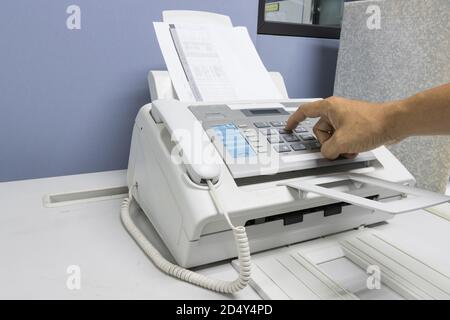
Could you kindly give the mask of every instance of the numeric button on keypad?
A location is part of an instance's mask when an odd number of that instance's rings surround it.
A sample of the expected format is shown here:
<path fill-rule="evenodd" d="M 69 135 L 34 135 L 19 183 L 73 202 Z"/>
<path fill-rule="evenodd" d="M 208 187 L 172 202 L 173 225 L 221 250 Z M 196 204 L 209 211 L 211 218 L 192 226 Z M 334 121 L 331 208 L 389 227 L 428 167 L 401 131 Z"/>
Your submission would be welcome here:
<path fill-rule="evenodd" d="M 287 134 L 289 135 L 283 135 L 284 140 L 287 142 L 293 142 L 300 141 L 298 137 L 296 135 L 290 134 L 291 135 Z"/>
<path fill-rule="evenodd" d="M 270 136 L 267 139 L 271 145 L 272 144 L 282 143 L 284 141 L 278 136 Z"/>
<path fill-rule="evenodd" d="M 286 122 L 282 121 L 275 121 L 271 122 L 271 125 L 274 127 L 282 127 L 286 125 Z"/>
<path fill-rule="evenodd" d="M 306 141 L 315 140 L 315 137 L 312 135 L 308 133 L 302 133 L 304 134 L 300 134 L 298 135 L 302 138 L 301 139 Z"/>
<path fill-rule="evenodd" d="M 256 122 L 254 123 L 255 127 L 260 128 L 269 128 L 271 126 L 270 123 L 266 122 Z"/>
<path fill-rule="evenodd" d="M 290 152 L 291 150 L 289 146 L 284 144 L 280 145 L 278 145 L 274 146 L 274 150 L 279 153 L 283 153 Z"/>
<path fill-rule="evenodd" d="M 290 134 L 293 132 L 285 129 L 278 129 L 278 132 L 281 134 Z"/>
<path fill-rule="evenodd" d="M 274 129 L 272 129 L 268 128 L 270 129 L 265 129 L 259 130 L 262 134 L 267 135 L 274 135 L 278 134 L 278 131 Z"/>
<path fill-rule="evenodd" d="M 297 127 L 294 131 L 297 133 L 301 133 L 308 132 L 308 130 L 306 128 L 302 127 Z"/>
<path fill-rule="evenodd" d="M 301 143 L 294 143 L 296 144 L 291 144 L 291 148 L 295 151 L 302 151 L 307 149 L 305 145 Z"/>

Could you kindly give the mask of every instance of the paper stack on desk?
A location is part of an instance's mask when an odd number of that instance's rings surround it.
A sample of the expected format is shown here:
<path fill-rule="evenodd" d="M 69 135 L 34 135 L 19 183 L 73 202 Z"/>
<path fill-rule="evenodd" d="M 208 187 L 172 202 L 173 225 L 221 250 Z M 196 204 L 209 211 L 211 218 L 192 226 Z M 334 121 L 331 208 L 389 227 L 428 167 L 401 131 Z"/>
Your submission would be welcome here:
<path fill-rule="evenodd" d="M 224 20 L 224 16 L 217 15 L 217 21 L 198 16 L 193 12 L 188 15 L 182 11 L 179 16 L 173 13 L 169 16 L 163 14 L 164 22 L 155 22 L 154 27 L 168 70 L 178 97 L 182 101 L 233 101 L 282 99 L 282 95 L 275 85 L 261 60 L 245 27 L 233 27 L 229 19 Z"/>

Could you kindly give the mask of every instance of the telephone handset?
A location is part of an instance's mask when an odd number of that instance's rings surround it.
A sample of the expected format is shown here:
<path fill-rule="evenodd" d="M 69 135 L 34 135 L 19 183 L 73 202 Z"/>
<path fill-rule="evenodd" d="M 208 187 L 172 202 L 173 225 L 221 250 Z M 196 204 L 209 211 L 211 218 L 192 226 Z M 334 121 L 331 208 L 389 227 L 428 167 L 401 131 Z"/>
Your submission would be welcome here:
<path fill-rule="evenodd" d="M 123 201 L 121 209 L 121 218 L 125 227 L 156 266 L 166 273 L 187 282 L 215 291 L 225 293 L 234 293 L 246 287 L 250 281 L 251 267 L 250 249 L 245 227 L 241 226 L 234 226 L 226 210 L 221 203 L 214 184 L 219 180 L 221 159 L 215 148 L 204 131 L 200 123 L 188 109 L 188 105 L 174 100 L 157 100 L 152 103 L 151 115 L 156 123 L 164 123 L 171 136 L 172 140 L 177 144 L 180 151 L 180 156 L 191 179 L 198 184 L 207 184 L 211 198 L 218 212 L 223 214 L 233 234 L 236 245 L 239 263 L 239 275 L 234 281 L 227 281 L 210 278 L 172 263 L 164 258 L 148 240 L 135 224 L 130 215 L 130 204 L 133 199 L 133 188 L 138 188 L 138 184 L 133 184 L 130 188 L 129 197 Z"/>
<path fill-rule="evenodd" d="M 218 181 L 220 174 L 221 166 L 220 168 L 221 159 L 216 149 L 203 129 L 200 123 L 190 111 L 187 104 L 176 100 L 157 100 L 152 103 L 151 113 L 156 123 L 164 123 L 171 136 L 172 140 L 177 143 L 180 150 L 180 156 L 191 179 L 198 184 L 205 184 L 207 180 L 211 180 L 214 184 Z"/>

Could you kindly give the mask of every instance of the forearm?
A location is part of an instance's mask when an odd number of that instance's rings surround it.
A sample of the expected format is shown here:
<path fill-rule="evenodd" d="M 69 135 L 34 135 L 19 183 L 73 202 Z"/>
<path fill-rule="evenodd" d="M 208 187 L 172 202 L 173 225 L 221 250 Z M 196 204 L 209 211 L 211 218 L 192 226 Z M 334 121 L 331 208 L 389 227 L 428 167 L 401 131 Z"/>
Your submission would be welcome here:
<path fill-rule="evenodd" d="M 442 86 L 422 92 L 407 99 L 392 103 L 393 110 L 388 113 L 389 121 L 388 121 L 390 128 L 386 128 L 391 132 L 392 139 L 399 140 L 410 136 L 423 135 L 439 135 L 450 134 L 450 83 Z"/>

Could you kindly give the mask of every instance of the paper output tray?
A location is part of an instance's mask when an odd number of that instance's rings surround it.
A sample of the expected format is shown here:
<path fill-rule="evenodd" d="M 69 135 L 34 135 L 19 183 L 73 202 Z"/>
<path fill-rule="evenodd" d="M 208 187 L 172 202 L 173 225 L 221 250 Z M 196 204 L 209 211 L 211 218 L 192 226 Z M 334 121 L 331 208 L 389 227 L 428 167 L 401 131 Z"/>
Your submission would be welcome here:
<path fill-rule="evenodd" d="M 402 248 L 379 232 L 370 229 L 356 230 L 291 246 L 259 253 L 252 256 L 252 279 L 250 284 L 263 299 L 336 299 L 340 300 L 363 299 L 406 299 L 411 300 L 450 299 L 450 276 L 435 266 L 420 260 L 409 252 L 406 248 Z M 369 271 L 377 269 L 380 274 L 378 287 L 370 287 Z M 234 268 L 238 269 L 238 261 L 233 259 L 232 264 Z"/>
<path fill-rule="evenodd" d="M 335 190 L 318 185 L 303 181 L 299 181 L 283 184 L 289 187 L 298 190 L 303 197 L 309 192 L 321 195 L 322 196 L 349 203 L 365 208 L 385 212 L 392 214 L 397 214 L 409 212 L 431 207 L 450 201 L 450 197 L 440 194 L 424 190 L 406 186 L 359 174 L 344 174 L 340 175 L 328 176 L 337 180 L 349 180 L 355 182 L 355 185 L 360 186 L 367 184 L 398 192 L 402 195 L 402 199 L 386 202 L 380 202 L 355 195 Z"/>

